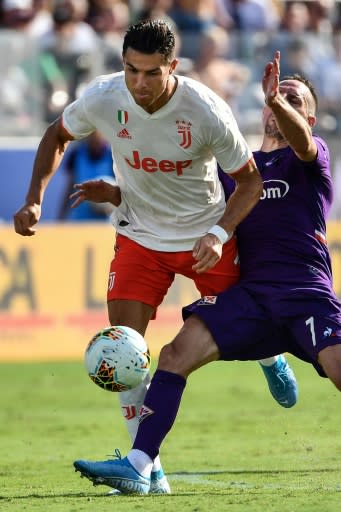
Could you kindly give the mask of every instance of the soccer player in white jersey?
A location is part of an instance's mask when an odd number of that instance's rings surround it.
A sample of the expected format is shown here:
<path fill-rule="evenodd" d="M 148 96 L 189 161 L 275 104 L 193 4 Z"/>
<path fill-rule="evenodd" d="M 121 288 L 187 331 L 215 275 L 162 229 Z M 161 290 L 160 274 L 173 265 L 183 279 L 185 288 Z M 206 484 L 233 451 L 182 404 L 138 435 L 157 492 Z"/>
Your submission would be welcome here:
<path fill-rule="evenodd" d="M 83 201 L 111 202 L 116 208 L 113 221 L 117 232 L 114 258 L 111 264 L 107 297 L 110 325 L 127 325 L 144 335 L 149 322 L 153 318 L 176 274 L 181 274 L 193 280 L 201 295 L 208 298 L 238 282 L 239 274 L 235 228 L 259 200 L 262 190 L 262 182 L 251 152 L 240 132 L 228 105 L 207 87 L 193 80 L 175 74 L 177 64 L 174 34 L 166 22 L 157 20 L 138 23 L 127 30 L 123 43 L 123 71 L 95 79 L 87 88 L 80 98 L 66 108 L 62 116 L 48 127 L 40 143 L 25 204 L 14 216 L 15 230 L 22 235 L 33 235 L 41 214 L 41 205 L 47 184 L 58 167 L 69 141 L 84 138 L 98 129 L 112 145 L 117 187 L 101 181 L 92 181 L 77 185 L 73 198 L 75 207 Z M 285 408 L 296 403 L 297 391 L 295 378 L 284 357 L 280 355 L 261 361 L 272 395 Z M 141 386 L 134 390 L 120 394 L 121 404 L 131 436 L 135 437 L 138 424 L 137 415 L 150 381 L 149 377 Z M 151 492 L 170 492 L 158 456 L 153 463 Z M 223 171 L 231 176 L 237 185 L 227 204 L 217 172 L 217 161 Z"/>

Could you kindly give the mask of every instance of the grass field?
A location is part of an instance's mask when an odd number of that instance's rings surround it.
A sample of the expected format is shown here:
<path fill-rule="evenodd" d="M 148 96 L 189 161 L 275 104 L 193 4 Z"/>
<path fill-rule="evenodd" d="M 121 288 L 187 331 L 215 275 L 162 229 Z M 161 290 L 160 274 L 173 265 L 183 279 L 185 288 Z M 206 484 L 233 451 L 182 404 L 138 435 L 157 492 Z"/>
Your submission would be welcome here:
<path fill-rule="evenodd" d="M 291 358 L 300 386 L 299 403 L 293 409 L 285 410 L 275 403 L 268 392 L 262 373 L 256 363 L 214 363 L 200 370 L 190 378 L 176 425 L 163 445 L 162 454 L 163 464 L 168 473 L 173 494 L 168 496 L 110 497 L 106 495 L 108 488 L 91 486 L 90 482 L 73 471 L 72 462 L 76 458 L 105 459 L 118 446 L 124 455 L 130 444 L 117 404 L 117 396 L 96 387 L 87 377 L 81 362 L 0 364 L 1 413 L 0 470 L 0 511 L 56 512 L 101 511 L 201 512 L 261 512 L 339 512 L 341 508 L 341 407 L 340 396 L 329 381 L 320 378 L 310 366 Z"/>

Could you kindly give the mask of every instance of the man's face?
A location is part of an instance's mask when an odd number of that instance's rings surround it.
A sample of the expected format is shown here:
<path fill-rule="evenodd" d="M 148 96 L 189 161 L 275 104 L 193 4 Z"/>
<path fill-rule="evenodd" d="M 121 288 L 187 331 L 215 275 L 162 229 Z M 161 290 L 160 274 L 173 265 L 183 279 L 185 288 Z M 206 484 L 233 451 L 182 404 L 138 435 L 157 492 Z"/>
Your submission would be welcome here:
<path fill-rule="evenodd" d="M 293 108 L 305 119 L 306 119 L 310 126 L 314 125 L 316 120 L 314 112 L 314 102 L 310 91 L 306 85 L 299 81 L 290 79 L 292 80 L 285 80 L 281 81 L 279 87 L 280 93 Z M 272 136 L 281 139 L 282 137 L 278 129 L 275 118 L 270 108 L 266 105 L 263 112 L 263 121 L 266 134 L 271 137 Z"/>
<path fill-rule="evenodd" d="M 128 48 L 123 58 L 126 85 L 137 104 L 145 110 L 150 113 L 154 112 L 163 106 L 168 100 L 168 90 L 167 88 L 170 74 L 174 71 L 177 63 L 176 58 L 171 62 L 166 62 L 165 57 L 157 52 L 151 55 L 138 52 L 130 48 Z"/>

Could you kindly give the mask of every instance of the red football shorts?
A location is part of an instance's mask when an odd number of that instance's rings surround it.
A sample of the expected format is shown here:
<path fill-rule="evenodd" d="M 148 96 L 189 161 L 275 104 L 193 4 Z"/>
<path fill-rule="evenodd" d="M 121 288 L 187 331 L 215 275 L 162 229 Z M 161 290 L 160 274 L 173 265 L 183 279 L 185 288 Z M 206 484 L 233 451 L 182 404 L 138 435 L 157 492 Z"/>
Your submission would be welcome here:
<path fill-rule="evenodd" d="M 236 283 L 239 279 L 240 270 L 239 266 L 236 236 L 223 246 L 223 252 L 221 260 L 210 270 L 202 274 L 198 274 L 191 269 L 195 262 L 191 251 L 169 252 L 158 251 L 146 248 L 122 235 L 118 234 L 116 238 L 115 255 L 111 263 L 108 283 L 107 300 L 121 299 L 138 301 L 150 305 L 156 309 L 162 302 L 169 288 L 173 282 L 176 274 L 180 274 L 193 280 L 201 296 L 215 295 Z"/>

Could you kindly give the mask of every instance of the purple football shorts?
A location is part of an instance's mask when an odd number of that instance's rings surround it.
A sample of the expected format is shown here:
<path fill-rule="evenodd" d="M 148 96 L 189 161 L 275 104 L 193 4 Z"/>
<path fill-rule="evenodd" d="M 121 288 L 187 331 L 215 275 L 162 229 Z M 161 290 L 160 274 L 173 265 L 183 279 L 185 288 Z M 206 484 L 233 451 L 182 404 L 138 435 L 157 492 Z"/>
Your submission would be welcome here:
<path fill-rule="evenodd" d="M 341 306 L 333 292 L 310 289 L 295 289 L 246 284 L 241 282 L 216 296 L 203 297 L 192 304 L 183 308 L 183 316 L 184 320 L 194 312 L 206 324 L 219 348 L 221 360 L 256 360 L 287 352 L 312 364 L 321 376 L 326 376 L 317 361 L 319 352 L 325 347 L 341 343 Z"/>

